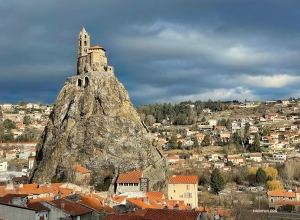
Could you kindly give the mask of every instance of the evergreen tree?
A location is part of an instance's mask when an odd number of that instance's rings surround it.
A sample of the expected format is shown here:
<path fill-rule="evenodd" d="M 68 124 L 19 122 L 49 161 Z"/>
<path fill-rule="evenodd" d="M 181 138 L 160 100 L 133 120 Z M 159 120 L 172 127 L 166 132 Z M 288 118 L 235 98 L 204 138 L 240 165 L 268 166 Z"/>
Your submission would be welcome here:
<path fill-rule="evenodd" d="M 177 135 L 176 137 L 176 135 L 172 135 L 170 141 L 169 141 L 171 144 L 173 148 L 174 149 L 178 149 Z"/>
<path fill-rule="evenodd" d="M 205 135 L 204 140 L 203 138 L 202 145 L 205 146 L 209 146 L 210 144 L 210 142 L 209 135 Z"/>
<path fill-rule="evenodd" d="M 218 168 L 215 168 L 212 173 L 211 176 L 210 182 L 212 190 L 218 195 L 221 190 L 225 189 L 226 184 L 225 180 L 223 176 Z"/>
<path fill-rule="evenodd" d="M 25 115 L 23 119 L 23 124 L 28 125 L 31 123 L 31 120 L 29 115 Z"/>
<path fill-rule="evenodd" d="M 198 148 L 199 147 L 199 143 L 197 138 L 196 137 L 193 144 L 193 148 Z"/>
<path fill-rule="evenodd" d="M 256 182 L 260 185 L 262 185 L 266 183 L 267 179 L 267 175 L 265 171 L 260 167 L 259 167 L 256 173 Z"/>
<path fill-rule="evenodd" d="M 254 142 L 249 148 L 249 151 L 252 152 L 261 152 L 260 143 L 259 136 L 256 132 Z"/>

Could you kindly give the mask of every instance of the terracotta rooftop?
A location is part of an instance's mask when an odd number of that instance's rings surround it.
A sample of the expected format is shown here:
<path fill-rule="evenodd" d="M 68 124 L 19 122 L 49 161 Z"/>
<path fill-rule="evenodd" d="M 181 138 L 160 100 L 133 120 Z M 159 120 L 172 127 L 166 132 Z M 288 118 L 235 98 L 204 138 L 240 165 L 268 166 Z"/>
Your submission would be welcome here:
<path fill-rule="evenodd" d="M 172 175 L 171 177 L 170 175 L 170 179 L 169 183 L 171 184 L 180 183 L 178 184 L 184 183 L 193 184 L 197 184 L 198 182 L 198 176 L 194 175 Z"/>
<path fill-rule="evenodd" d="M 96 49 L 101 49 L 105 51 L 106 51 L 104 48 L 98 45 L 94 46 L 93 46 L 88 49 L 93 49 L 91 50 Z"/>
<path fill-rule="evenodd" d="M 102 204 L 104 200 L 105 199 L 99 196 L 98 197 L 91 195 L 82 195 L 81 198 L 82 199 L 77 202 L 77 203 L 85 206 L 94 210 L 99 213 L 103 208 Z"/>
<path fill-rule="evenodd" d="M 12 199 L 17 197 L 22 198 L 27 198 L 28 195 L 26 194 L 8 194 L 6 195 L 1 198 L 0 197 L 0 201 L 1 203 L 12 204 Z"/>
<path fill-rule="evenodd" d="M 200 216 L 201 212 L 197 211 L 193 211 L 189 210 L 190 211 L 184 211 L 157 209 L 144 209 L 146 210 L 138 211 L 129 215 L 122 215 L 118 214 L 114 215 L 109 215 L 104 218 L 104 220 L 121 220 L 119 219 L 126 220 L 138 220 L 136 219 L 143 220 L 171 220 L 169 219 L 176 220 L 194 220 L 199 219 L 198 217 Z"/>
<path fill-rule="evenodd" d="M 46 207 L 39 202 L 34 202 L 32 203 L 28 203 L 28 208 L 33 209 L 37 211 L 49 210 L 50 209 Z"/>
<path fill-rule="evenodd" d="M 150 191 L 146 193 L 148 197 L 149 196 L 153 196 L 157 197 L 162 198 L 164 197 L 164 193 L 162 192 L 153 192 L 155 191 L 151 192 Z"/>
<path fill-rule="evenodd" d="M 279 197 L 296 197 L 296 193 L 294 192 L 288 192 L 284 190 L 275 190 L 271 191 L 268 191 L 267 194 L 268 196 Z"/>
<path fill-rule="evenodd" d="M 91 171 L 78 165 L 74 165 L 73 168 L 74 169 L 79 172 L 82 173 L 91 173 Z"/>
<path fill-rule="evenodd" d="M 17 194 L 18 192 L 15 188 L 11 189 L 12 190 L 8 189 L 7 190 L 7 186 L 0 186 L 0 197 L 2 197 L 8 194 Z"/>
<path fill-rule="evenodd" d="M 131 171 L 133 172 L 129 172 L 125 174 L 120 174 L 118 178 L 117 183 L 139 183 L 140 181 L 141 176 L 142 178 L 143 172 L 144 171 Z"/>
<path fill-rule="evenodd" d="M 92 210 L 88 208 L 84 207 L 80 205 L 69 201 L 64 199 L 57 199 L 47 203 L 51 205 L 54 205 L 56 208 L 61 209 L 62 205 L 62 201 L 64 204 L 64 212 L 65 212 L 72 216 L 72 217 L 81 215 L 92 212 Z"/>
<path fill-rule="evenodd" d="M 127 197 L 128 196 L 115 196 L 117 197 L 113 197 L 112 200 L 117 203 L 120 203 L 124 201 Z"/>
<path fill-rule="evenodd" d="M 144 198 L 127 198 L 127 202 L 128 201 L 139 207 L 143 209 L 148 208 L 154 208 L 153 206 L 144 202 Z"/>

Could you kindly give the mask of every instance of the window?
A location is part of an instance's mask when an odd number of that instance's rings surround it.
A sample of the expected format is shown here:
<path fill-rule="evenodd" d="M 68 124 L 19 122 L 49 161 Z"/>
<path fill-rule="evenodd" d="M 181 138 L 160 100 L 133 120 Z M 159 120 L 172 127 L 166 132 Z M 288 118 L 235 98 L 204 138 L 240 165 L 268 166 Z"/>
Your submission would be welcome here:
<path fill-rule="evenodd" d="M 129 186 L 133 186 L 133 183 L 129 183 Z"/>
<path fill-rule="evenodd" d="M 138 183 L 134 183 L 134 186 L 138 186 Z"/>
<path fill-rule="evenodd" d="M 186 190 L 190 190 L 190 185 L 186 185 Z"/>
<path fill-rule="evenodd" d="M 87 42 L 85 40 L 84 42 L 84 46 L 87 46 Z"/>
<path fill-rule="evenodd" d="M 128 183 L 124 183 L 124 186 L 128 186 Z"/>
<path fill-rule="evenodd" d="M 192 193 L 184 193 L 184 198 L 192 198 Z"/>
<path fill-rule="evenodd" d="M 119 183 L 119 186 L 123 186 L 123 183 Z"/>
<path fill-rule="evenodd" d="M 178 196 L 181 198 L 183 198 L 183 195 Z"/>
<path fill-rule="evenodd" d="M 176 190 L 173 190 L 173 192 L 176 192 Z"/>

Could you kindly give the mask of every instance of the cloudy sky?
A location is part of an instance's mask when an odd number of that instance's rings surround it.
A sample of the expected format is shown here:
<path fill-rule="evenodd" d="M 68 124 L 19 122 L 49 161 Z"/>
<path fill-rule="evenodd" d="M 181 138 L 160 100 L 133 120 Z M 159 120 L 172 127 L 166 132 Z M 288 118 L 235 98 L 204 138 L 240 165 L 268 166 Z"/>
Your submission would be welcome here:
<path fill-rule="evenodd" d="M 300 12 L 300 0 L 282 0 L 137 0 L 92 0 L 88 1 L 60 0 L 28 0 L 24 1 L 10 0 L 0 0 L 0 102 L 16 103 L 20 100 L 53 104 L 67 77 L 76 75 L 77 39 L 80 30 L 85 27 L 91 37 L 91 45 L 99 44 L 107 50 L 108 63 L 115 67 L 115 74 L 128 91 L 134 105 L 150 104 L 167 102 L 176 103 L 189 100 L 193 101 L 200 100 L 255 100 L 282 99 L 292 97 L 300 97 Z"/>

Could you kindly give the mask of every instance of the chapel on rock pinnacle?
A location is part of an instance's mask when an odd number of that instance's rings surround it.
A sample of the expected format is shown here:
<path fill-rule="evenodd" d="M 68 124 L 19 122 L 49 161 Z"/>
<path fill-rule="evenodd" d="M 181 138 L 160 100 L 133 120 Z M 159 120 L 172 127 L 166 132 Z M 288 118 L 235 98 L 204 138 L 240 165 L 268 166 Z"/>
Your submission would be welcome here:
<path fill-rule="evenodd" d="M 78 40 L 77 67 L 77 75 L 81 75 L 85 73 L 98 72 L 96 71 L 104 72 L 102 71 L 114 74 L 114 70 L 113 66 L 108 66 L 107 61 L 107 57 L 105 54 L 106 50 L 102 47 L 98 45 L 90 47 L 90 36 L 87 31 L 83 27 L 78 36 Z"/>

